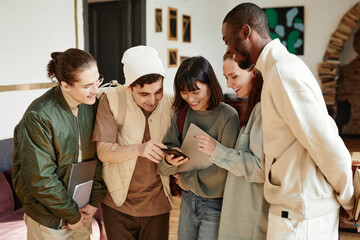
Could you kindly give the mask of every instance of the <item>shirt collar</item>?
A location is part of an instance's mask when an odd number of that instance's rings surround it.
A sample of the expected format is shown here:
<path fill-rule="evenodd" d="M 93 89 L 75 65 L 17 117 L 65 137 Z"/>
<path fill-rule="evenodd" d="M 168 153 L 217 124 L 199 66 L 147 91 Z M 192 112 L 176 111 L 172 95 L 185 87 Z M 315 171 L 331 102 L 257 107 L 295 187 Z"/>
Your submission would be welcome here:
<path fill-rule="evenodd" d="M 286 48 L 282 44 L 279 39 L 275 39 L 271 41 L 263 48 L 263 49 L 259 56 L 255 65 L 255 68 L 259 70 L 261 73 L 266 72 L 268 67 L 272 66 L 272 65 L 276 58 L 278 58 L 284 54 L 288 53 L 287 52 Z"/>
<path fill-rule="evenodd" d="M 73 110 L 77 109 L 78 105 L 81 104 L 81 103 L 77 101 L 72 97 L 71 96 L 68 92 L 65 91 L 61 85 L 60 86 L 61 90 L 64 97 L 71 110 Z"/>

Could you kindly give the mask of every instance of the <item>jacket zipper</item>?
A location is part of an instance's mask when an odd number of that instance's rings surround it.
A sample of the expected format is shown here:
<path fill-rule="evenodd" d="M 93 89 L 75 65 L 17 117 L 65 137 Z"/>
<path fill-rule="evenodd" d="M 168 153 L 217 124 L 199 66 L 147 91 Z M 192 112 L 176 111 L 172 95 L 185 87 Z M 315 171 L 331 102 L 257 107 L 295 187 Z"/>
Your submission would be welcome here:
<path fill-rule="evenodd" d="M 80 147 L 79 145 L 80 133 L 78 121 L 78 117 L 74 116 L 75 118 L 76 127 L 77 135 L 77 146 L 75 159 L 75 163 L 79 162 L 78 161 L 79 155 L 79 147 Z"/>

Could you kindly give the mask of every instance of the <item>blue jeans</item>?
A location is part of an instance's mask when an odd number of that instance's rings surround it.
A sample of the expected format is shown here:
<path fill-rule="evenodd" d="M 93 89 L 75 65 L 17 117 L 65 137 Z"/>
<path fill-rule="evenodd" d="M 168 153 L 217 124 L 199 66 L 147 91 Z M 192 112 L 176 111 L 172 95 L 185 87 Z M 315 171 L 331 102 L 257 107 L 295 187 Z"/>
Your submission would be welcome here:
<path fill-rule="evenodd" d="M 213 199 L 209 198 L 205 198 L 198 196 L 191 191 L 182 191 L 182 197 L 180 209 L 180 214 L 178 232 L 178 240 L 207 240 L 218 239 L 218 235 L 222 202 L 222 198 L 217 198 Z"/>

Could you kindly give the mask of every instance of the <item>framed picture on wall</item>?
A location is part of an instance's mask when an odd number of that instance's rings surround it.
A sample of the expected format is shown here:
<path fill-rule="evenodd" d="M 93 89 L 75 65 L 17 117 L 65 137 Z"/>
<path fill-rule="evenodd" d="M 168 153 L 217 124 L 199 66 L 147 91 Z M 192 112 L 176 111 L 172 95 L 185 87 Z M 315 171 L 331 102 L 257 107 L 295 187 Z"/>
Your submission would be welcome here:
<path fill-rule="evenodd" d="M 162 9 L 160 9 L 156 8 L 155 11 L 155 32 L 162 32 Z"/>
<path fill-rule="evenodd" d="M 191 42 L 191 16 L 187 15 L 182 15 L 182 20 L 183 36 L 183 42 Z"/>
<path fill-rule="evenodd" d="M 176 40 L 178 39 L 177 34 L 177 9 L 168 7 L 168 40 Z"/>
<path fill-rule="evenodd" d="M 178 50 L 176 49 L 168 49 L 168 65 L 169 69 L 171 67 L 177 67 L 178 61 L 177 62 Z"/>
<path fill-rule="evenodd" d="M 274 39 L 279 38 L 282 43 L 286 46 L 289 52 L 298 55 L 304 55 L 304 6 L 295 6 L 293 7 L 265 8 L 264 9 L 268 19 L 270 34 L 271 38 Z"/>

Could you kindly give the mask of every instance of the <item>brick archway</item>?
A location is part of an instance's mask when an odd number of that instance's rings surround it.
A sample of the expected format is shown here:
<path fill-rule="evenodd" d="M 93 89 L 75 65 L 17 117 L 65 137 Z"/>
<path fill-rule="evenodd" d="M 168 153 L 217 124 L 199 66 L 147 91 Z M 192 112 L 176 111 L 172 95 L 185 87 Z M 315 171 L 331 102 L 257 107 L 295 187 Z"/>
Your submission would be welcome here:
<path fill-rule="evenodd" d="M 360 1 L 355 6 L 350 9 L 342 18 L 333 34 L 332 34 L 324 55 L 323 62 L 318 63 L 318 71 L 319 77 L 321 81 L 321 85 L 324 98 L 330 114 L 335 118 L 337 111 L 337 103 L 336 99 L 337 91 L 337 81 L 339 77 L 339 67 L 340 61 L 339 56 L 343 48 L 344 43 L 349 37 L 353 29 L 357 25 L 360 18 Z"/>

